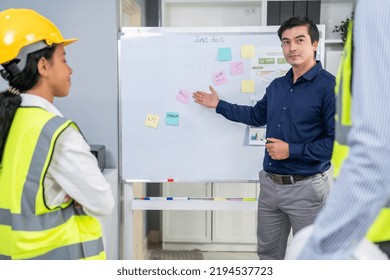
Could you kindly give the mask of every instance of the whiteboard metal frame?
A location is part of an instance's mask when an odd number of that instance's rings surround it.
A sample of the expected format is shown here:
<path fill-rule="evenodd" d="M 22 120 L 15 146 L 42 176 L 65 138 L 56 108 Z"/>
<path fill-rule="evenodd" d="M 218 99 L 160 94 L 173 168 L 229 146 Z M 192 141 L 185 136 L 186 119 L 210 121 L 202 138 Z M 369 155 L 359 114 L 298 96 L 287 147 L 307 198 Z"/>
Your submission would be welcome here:
<path fill-rule="evenodd" d="M 121 82 L 122 77 L 120 69 L 121 59 L 121 46 L 120 41 L 124 38 L 136 36 L 166 36 L 171 34 L 182 35 L 191 35 L 199 33 L 206 34 L 226 34 L 230 35 L 235 34 L 251 34 L 255 35 L 264 33 L 266 34 L 274 32 L 277 33 L 279 26 L 229 26 L 231 27 L 224 26 L 222 27 L 123 27 L 121 32 L 118 35 L 118 65 L 119 95 L 118 99 L 119 109 L 118 108 L 119 116 L 119 165 L 119 176 L 122 183 L 141 182 L 147 183 L 156 182 L 167 182 L 167 178 L 163 178 L 151 180 L 147 178 L 133 179 L 123 178 L 122 170 L 123 162 L 122 154 L 123 150 L 122 143 L 122 110 L 121 103 L 122 101 Z M 317 25 L 320 33 L 320 38 L 317 51 L 317 57 L 324 66 L 325 60 L 325 25 Z M 176 180 L 175 178 L 174 182 L 226 182 L 222 180 Z M 258 180 L 228 180 L 228 182 L 246 182 L 250 183 L 254 182 L 258 182 Z"/>

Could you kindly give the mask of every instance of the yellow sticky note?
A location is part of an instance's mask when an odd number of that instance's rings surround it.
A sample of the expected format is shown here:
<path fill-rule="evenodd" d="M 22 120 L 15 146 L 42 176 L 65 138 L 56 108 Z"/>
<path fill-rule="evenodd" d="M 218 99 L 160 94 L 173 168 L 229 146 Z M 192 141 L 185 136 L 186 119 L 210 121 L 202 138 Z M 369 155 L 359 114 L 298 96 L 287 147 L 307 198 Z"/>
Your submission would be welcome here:
<path fill-rule="evenodd" d="M 241 46 L 241 57 L 244 58 L 251 58 L 255 57 L 255 46 L 253 45 L 245 45 Z"/>
<path fill-rule="evenodd" d="M 158 126 L 159 120 L 159 116 L 151 114 L 147 114 L 147 117 L 145 121 L 145 126 L 147 126 L 153 128 L 157 128 Z"/>
<path fill-rule="evenodd" d="M 255 81 L 253 80 L 242 80 L 241 85 L 241 92 L 244 93 L 254 93 L 255 91 Z"/>

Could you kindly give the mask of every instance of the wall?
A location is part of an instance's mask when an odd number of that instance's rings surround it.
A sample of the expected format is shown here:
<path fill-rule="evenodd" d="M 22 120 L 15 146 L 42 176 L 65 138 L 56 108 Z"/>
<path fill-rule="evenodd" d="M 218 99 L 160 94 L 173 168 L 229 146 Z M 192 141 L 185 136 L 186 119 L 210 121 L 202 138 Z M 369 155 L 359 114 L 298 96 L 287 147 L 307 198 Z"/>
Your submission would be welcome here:
<path fill-rule="evenodd" d="M 49 1 L 41 0 L 0 0 L 0 10 L 11 8 L 31 8 L 52 20 L 61 31 L 65 38 L 78 37 L 79 41 L 66 47 L 68 64 L 73 68 L 72 85 L 69 97 L 55 100 L 54 104 L 65 116 L 75 121 L 81 129 L 88 142 L 92 144 L 102 144 L 106 146 L 106 168 L 118 168 L 118 110 L 117 37 L 119 21 L 118 12 L 118 0 L 108 0 L 53 0 Z M 0 89 L 6 88 L 7 83 L 1 78 Z"/>
<path fill-rule="evenodd" d="M 302 5 L 300 2 L 306 2 L 307 5 L 312 7 L 318 5 L 318 0 L 300 1 L 289 1 L 257 0 L 247 1 L 221 0 L 211 1 L 205 0 L 198 3 L 191 0 L 161 0 L 162 22 L 162 26 L 182 27 L 183 26 L 223 26 L 229 25 L 234 26 L 267 25 L 269 15 L 267 15 L 268 10 L 278 5 L 278 16 L 281 13 L 280 8 L 291 7 L 295 4 Z M 326 44 L 325 63 L 322 65 L 332 74 L 336 75 L 342 50 L 340 43 L 340 34 L 332 32 L 335 25 L 339 25 L 341 21 L 346 19 L 351 13 L 356 0 L 321 0 L 320 11 L 320 24 L 326 24 L 325 33 Z M 277 25 L 280 23 L 270 22 Z M 293 11 L 288 11 L 292 15 Z"/>

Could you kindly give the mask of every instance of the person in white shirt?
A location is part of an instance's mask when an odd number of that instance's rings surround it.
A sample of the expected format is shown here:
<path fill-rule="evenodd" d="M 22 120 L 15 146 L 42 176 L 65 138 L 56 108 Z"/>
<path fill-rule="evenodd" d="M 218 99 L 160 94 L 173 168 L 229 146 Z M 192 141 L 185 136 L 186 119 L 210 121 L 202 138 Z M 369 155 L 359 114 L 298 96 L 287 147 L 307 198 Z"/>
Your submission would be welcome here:
<path fill-rule="evenodd" d="M 67 96 L 70 90 L 72 69 L 68 66 L 64 47 L 78 39 L 64 39 L 56 26 L 46 18 L 32 10 L 24 9 L 8 9 L 0 13 L 0 54 L 1 76 L 9 82 L 9 88 L 0 94 L 0 259 L 105 259 L 101 226 L 97 218 L 110 214 L 115 203 L 110 185 L 105 179 L 89 146 L 75 123 L 65 118 L 53 104 L 54 98 Z"/>

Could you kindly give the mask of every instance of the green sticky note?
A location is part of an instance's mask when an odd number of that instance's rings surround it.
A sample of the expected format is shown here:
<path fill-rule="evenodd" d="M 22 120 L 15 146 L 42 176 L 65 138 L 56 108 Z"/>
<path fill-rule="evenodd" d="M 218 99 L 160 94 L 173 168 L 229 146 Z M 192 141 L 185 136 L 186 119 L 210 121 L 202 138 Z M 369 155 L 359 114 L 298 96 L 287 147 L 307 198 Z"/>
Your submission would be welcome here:
<path fill-rule="evenodd" d="M 167 112 L 166 115 L 166 125 L 178 126 L 179 124 L 179 113 L 175 112 Z"/>
<path fill-rule="evenodd" d="M 232 48 L 219 48 L 218 51 L 218 60 L 221 61 L 230 61 L 232 60 L 231 49 Z"/>
<path fill-rule="evenodd" d="M 275 58 L 259 58 L 259 64 L 274 64 L 275 62 Z"/>
<path fill-rule="evenodd" d="M 243 201 L 255 201 L 258 199 L 254 198 L 243 198 Z"/>

